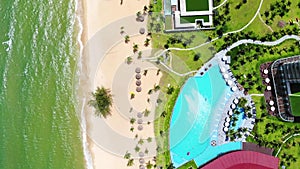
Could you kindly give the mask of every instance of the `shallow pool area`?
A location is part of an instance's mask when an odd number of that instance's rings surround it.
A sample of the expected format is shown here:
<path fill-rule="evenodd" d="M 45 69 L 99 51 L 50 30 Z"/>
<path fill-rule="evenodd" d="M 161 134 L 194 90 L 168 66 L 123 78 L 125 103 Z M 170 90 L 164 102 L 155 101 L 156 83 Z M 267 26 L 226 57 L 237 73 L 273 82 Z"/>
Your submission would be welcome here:
<path fill-rule="evenodd" d="M 241 142 L 232 142 L 225 144 L 214 146 L 211 145 L 211 140 L 218 140 L 218 126 L 221 119 L 222 111 L 224 108 L 224 102 L 230 98 L 233 93 L 226 84 L 223 78 L 217 63 L 213 63 L 211 68 L 210 68 L 201 76 L 198 74 L 188 79 L 182 88 L 174 106 L 170 127 L 170 136 L 169 134 L 171 159 L 175 167 L 178 167 L 191 160 L 194 160 L 199 167 L 220 155 L 227 152 L 241 149 Z"/>

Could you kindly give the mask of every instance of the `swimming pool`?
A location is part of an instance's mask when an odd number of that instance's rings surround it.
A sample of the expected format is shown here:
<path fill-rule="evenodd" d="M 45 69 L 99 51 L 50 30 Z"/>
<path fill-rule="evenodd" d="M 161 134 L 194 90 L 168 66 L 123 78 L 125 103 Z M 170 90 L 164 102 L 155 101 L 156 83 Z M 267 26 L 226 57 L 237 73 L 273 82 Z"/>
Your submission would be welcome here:
<path fill-rule="evenodd" d="M 202 76 L 197 75 L 193 77 L 189 78 L 181 90 L 174 107 L 170 127 L 170 152 L 172 161 L 175 167 L 178 167 L 187 162 L 193 159 L 196 162 L 197 166 L 201 166 L 219 155 L 226 152 L 241 149 L 241 142 L 236 142 L 220 145 L 214 147 L 210 145 L 211 140 L 217 140 L 217 130 L 222 111 L 221 111 L 224 107 L 224 100 L 231 96 L 232 92 L 223 79 L 218 65 L 215 62 L 212 67 Z"/>

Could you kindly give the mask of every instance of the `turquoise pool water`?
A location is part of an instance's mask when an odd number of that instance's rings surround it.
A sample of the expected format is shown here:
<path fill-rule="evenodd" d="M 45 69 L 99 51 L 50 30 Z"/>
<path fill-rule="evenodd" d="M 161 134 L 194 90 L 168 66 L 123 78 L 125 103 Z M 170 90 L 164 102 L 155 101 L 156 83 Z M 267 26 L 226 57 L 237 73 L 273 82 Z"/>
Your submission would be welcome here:
<path fill-rule="evenodd" d="M 170 127 L 170 152 L 172 161 L 175 167 L 178 167 L 187 162 L 193 159 L 196 162 L 197 166 L 201 166 L 219 155 L 226 152 L 241 149 L 241 142 L 234 142 L 213 147 L 210 144 L 211 140 L 217 140 L 217 130 L 222 111 L 219 110 L 224 109 L 224 102 L 233 94 L 223 79 L 218 65 L 215 62 L 212 67 L 202 76 L 197 75 L 191 78 L 189 78 L 181 90 L 174 107 Z"/>

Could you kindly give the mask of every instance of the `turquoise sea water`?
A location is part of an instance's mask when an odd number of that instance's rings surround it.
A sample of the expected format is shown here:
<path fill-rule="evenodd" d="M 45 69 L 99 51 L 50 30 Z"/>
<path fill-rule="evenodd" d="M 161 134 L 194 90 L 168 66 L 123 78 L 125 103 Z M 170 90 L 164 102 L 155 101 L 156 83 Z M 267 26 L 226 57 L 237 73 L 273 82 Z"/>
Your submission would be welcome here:
<path fill-rule="evenodd" d="M 219 155 L 226 152 L 241 149 L 241 142 L 236 142 L 220 145 L 214 147 L 210 144 L 212 140 L 217 140 L 217 130 L 222 111 L 220 109 L 224 108 L 224 103 L 232 94 L 232 92 L 223 79 L 218 65 L 216 63 L 202 76 L 196 76 L 188 79 L 181 91 L 176 101 L 173 111 L 170 127 L 170 148 L 172 163 L 173 161 L 175 168 L 193 159 L 199 167 L 202 165 L 213 159 Z"/>
<path fill-rule="evenodd" d="M 50 169 L 85 168 L 79 121 L 77 114 L 76 100 L 74 89 L 76 82 L 75 72 L 77 67 L 78 51 L 78 44 L 76 40 L 77 32 L 75 13 L 75 0 L 37 0 L 33 1 L 25 0 L 0 0 L 0 14 L 1 18 L 0 29 L 0 133 L 0 169 Z"/>

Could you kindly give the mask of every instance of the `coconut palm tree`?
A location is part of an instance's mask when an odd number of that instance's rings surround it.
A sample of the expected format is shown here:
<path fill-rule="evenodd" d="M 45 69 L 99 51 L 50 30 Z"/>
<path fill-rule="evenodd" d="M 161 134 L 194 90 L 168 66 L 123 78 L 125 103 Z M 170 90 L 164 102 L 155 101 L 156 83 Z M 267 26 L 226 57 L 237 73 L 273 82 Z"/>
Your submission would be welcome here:
<path fill-rule="evenodd" d="M 130 154 L 127 150 L 124 156 L 124 159 L 130 159 L 131 157 L 131 152 Z"/>
<path fill-rule="evenodd" d="M 148 117 L 150 113 L 151 112 L 147 109 L 145 109 L 144 112 L 143 112 L 145 117 Z"/>
<path fill-rule="evenodd" d="M 135 118 L 131 118 L 130 121 L 131 124 L 134 124 L 136 120 Z"/>
<path fill-rule="evenodd" d="M 148 161 L 146 164 L 146 168 L 149 169 L 151 169 L 153 166 L 154 165 L 150 163 L 152 162 Z"/>
<path fill-rule="evenodd" d="M 130 37 L 127 35 L 123 38 L 125 38 L 125 43 L 128 43 L 130 41 Z"/>
<path fill-rule="evenodd" d="M 133 166 L 134 164 L 134 159 L 129 159 L 127 165 L 128 166 Z"/>
<path fill-rule="evenodd" d="M 95 115 L 97 116 L 106 118 L 109 115 L 111 115 L 112 97 L 111 91 L 110 90 L 105 88 L 102 86 L 101 88 L 97 87 L 96 91 L 93 93 L 92 94 L 93 99 L 88 102 L 89 105 L 95 108 Z"/>
<path fill-rule="evenodd" d="M 135 54 L 138 50 L 138 45 L 134 43 L 133 46 L 133 51 Z"/>
<path fill-rule="evenodd" d="M 136 146 L 134 150 L 136 151 L 134 152 L 139 152 L 140 151 L 140 147 L 138 146 Z"/>
<path fill-rule="evenodd" d="M 142 57 L 142 51 L 139 51 L 138 54 L 138 59 L 141 59 Z"/>
<path fill-rule="evenodd" d="M 133 62 L 133 58 L 129 56 L 128 56 L 126 60 L 127 65 L 128 64 L 131 64 Z M 134 99 L 134 96 L 133 97 Z"/>
<path fill-rule="evenodd" d="M 149 45 L 150 40 L 151 39 L 147 38 L 146 39 L 144 42 L 144 46 L 148 47 Z"/>
<path fill-rule="evenodd" d="M 144 141 L 142 138 L 138 141 L 138 144 L 143 145 Z"/>

